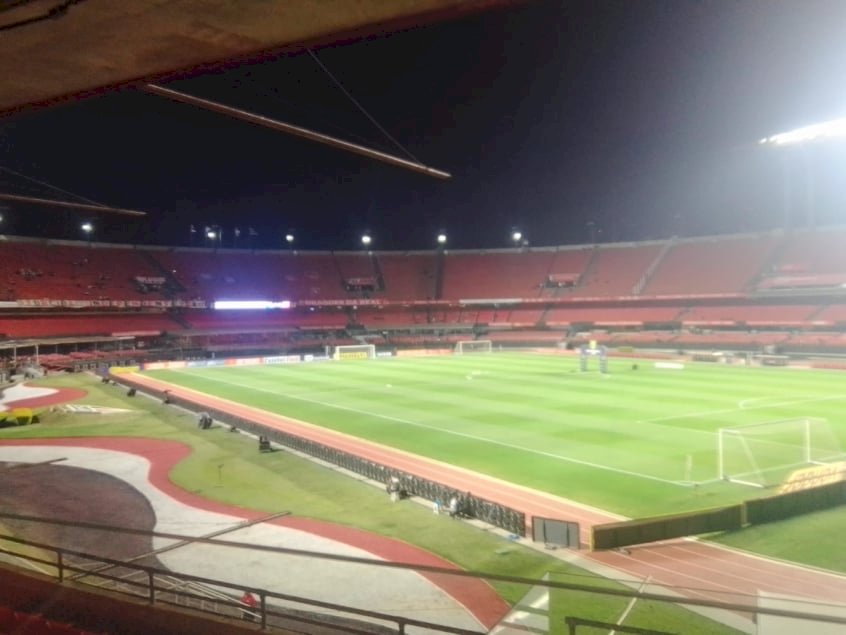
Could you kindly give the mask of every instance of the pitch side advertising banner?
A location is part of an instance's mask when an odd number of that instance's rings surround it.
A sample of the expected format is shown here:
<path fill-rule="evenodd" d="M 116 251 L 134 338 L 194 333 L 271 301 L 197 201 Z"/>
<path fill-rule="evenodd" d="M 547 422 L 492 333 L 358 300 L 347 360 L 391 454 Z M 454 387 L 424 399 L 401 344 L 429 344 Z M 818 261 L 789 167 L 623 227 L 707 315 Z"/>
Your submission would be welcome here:
<path fill-rule="evenodd" d="M 181 369 L 186 367 L 187 363 L 184 361 L 165 361 L 161 362 L 154 362 L 144 363 L 142 367 L 145 370 L 176 369 Z"/>
<path fill-rule="evenodd" d="M 288 355 L 286 356 L 271 356 L 262 358 L 264 364 L 270 365 L 277 364 L 281 364 L 298 363 L 301 361 L 301 357 L 298 355 Z"/>
<path fill-rule="evenodd" d="M 254 357 L 256 358 L 245 358 L 229 359 L 225 360 L 227 365 L 241 366 L 260 365 L 264 364 L 262 358 Z"/>

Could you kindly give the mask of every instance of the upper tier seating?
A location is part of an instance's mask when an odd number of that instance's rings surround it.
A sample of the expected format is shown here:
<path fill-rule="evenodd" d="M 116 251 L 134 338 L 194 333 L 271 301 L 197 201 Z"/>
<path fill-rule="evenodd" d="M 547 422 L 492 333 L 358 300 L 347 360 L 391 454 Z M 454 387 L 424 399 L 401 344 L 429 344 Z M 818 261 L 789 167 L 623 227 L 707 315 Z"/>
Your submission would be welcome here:
<path fill-rule="evenodd" d="M 424 300 L 433 298 L 435 294 L 436 254 L 378 254 L 378 261 L 384 276 L 385 290 L 381 297 L 392 300 Z"/>
<path fill-rule="evenodd" d="M 846 231 L 841 229 L 818 232 L 799 232 L 788 234 L 783 238 L 781 247 L 770 268 L 758 284 L 758 288 L 762 290 L 773 289 L 842 287 L 846 282 L 846 251 L 842 249 L 846 238 Z"/>
<path fill-rule="evenodd" d="M 343 253 L 339 253 L 334 255 L 335 262 L 340 278 L 345 282 L 349 284 L 356 284 L 361 287 L 361 281 L 366 281 L 375 286 L 377 276 L 377 272 L 374 268 L 370 255 L 363 253 L 359 254 Z"/>
<path fill-rule="evenodd" d="M 788 274 L 813 273 L 846 273 L 846 250 L 842 249 L 846 241 L 846 229 L 827 229 L 822 231 L 804 232 L 796 232 L 785 235 L 783 242 L 777 257 L 773 263 L 772 270 L 776 273 Z"/>
<path fill-rule="evenodd" d="M 181 251 L 156 252 L 155 256 L 185 288 L 188 297 L 210 300 L 281 300 L 338 299 L 346 296 L 343 281 L 330 253 L 301 254 L 297 253 L 286 254 L 229 252 L 208 252 L 196 251 Z"/>
<path fill-rule="evenodd" d="M 725 238 L 700 241 L 686 241 L 677 243 L 666 255 L 641 294 L 645 296 L 656 295 L 725 294 L 741 292 L 760 273 L 777 242 L 776 237 L 769 235 L 762 236 Z"/>
<path fill-rule="evenodd" d="M 589 268 L 589 272 L 582 280 L 580 285 L 575 288 L 568 295 L 583 297 L 600 296 L 625 296 L 632 295 L 634 287 L 660 253 L 663 245 L 657 244 L 616 246 L 598 248 Z"/>
<path fill-rule="evenodd" d="M 443 290 L 443 299 L 472 299 L 535 298 L 540 297 L 545 280 L 551 274 L 582 274 L 593 250 L 582 248 L 556 251 L 476 253 L 448 253 L 445 258 L 445 274 Z"/>
<path fill-rule="evenodd" d="M 0 300 L 37 299 L 51 298 L 69 300 L 138 300 L 163 298 L 159 293 L 144 293 L 133 279 L 137 276 L 146 277 L 160 277 L 162 273 L 144 257 L 145 252 L 140 250 L 117 248 L 41 244 L 25 242 L 1 242 L 0 247 L 0 279 L 3 286 L 0 292 Z"/>
<path fill-rule="evenodd" d="M 282 292 L 282 274 L 278 265 L 278 256 L 262 256 L 231 252 L 170 251 L 155 253 L 156 259 L 171 272 L 173 276 L 186 290 L 186 297 L 193 299 L 216 300 L 273 300 L 284 299 Z"/>

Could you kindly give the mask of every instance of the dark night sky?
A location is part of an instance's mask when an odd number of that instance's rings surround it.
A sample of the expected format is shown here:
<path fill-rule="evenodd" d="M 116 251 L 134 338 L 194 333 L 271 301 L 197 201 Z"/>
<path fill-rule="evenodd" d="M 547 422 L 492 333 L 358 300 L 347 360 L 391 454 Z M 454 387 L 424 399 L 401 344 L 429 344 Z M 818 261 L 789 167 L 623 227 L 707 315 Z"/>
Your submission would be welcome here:
<path fill-rule="evenodd" d="M 795 223 L 803 217 L 808 169 L 814 176 L 814 201 L 820 223 L 846 223 L 846 151 L 834 142 L 801 151 L 764 149 L 754 142 L 762 136 L 846 114 L 846 3 L 842 0 L 583 0 L 544 2 L 318 51 L 319 57 L 386 129 L 422 162 L 453 173 L 452 181 L 442 182 L 132 90 L 0 120 L 0 165 L 100 202 L 150 211 L 143 221 L 104 215 L 94 219 L 99 240 L 187 244 L 190 225 L 220 224 L 230 245 L 234 226 L 257 229 L 256 246 L 277 248 L 286 229 L 294 230 L 299 248 L 356 248 L 362 229 L 372 230 L 375 249 L 429 249 L 439 228 L 448 231 L 452 248 L 507 247 L 510 228 L 519 226 L 534 246 L 587 242 L 591 220 L 603 242 L 772 228 L 784 224 L 785 174 Z M 174 88 L 398 153 L 354 107 L 306 54 L 172 82 Z M 4 232 L 78 238 L 81 217 L 51 210 L 28 210 L 7 205 Z M 6 191 L 54 196 L 49 190 L 0 172 Z"/>

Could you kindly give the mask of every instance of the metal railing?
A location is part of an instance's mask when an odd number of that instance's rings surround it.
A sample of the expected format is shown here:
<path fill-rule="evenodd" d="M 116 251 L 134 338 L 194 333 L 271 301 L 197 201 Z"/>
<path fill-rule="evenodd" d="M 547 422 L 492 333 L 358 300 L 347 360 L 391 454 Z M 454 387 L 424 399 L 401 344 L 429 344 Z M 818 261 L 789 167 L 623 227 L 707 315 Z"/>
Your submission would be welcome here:
<path fill-rule="evenodd" d="M 249 587 L 225 581 L 169 571 L 155 567 L 122 561 L 8 535 L 0 534 L 0 540 L 55 554 L 54 560 L 21 551 L 16 551 L 0 546 L 0 553 L 39 565 L 39 571 L 55 576 L 59 583 L 69 580 L 72 574 L 80 574 L 78 582 L 108 589 L 113 592 L 147 600 L 148 604 L 176 606 L 219 617 L 250 617 L 263 630 L 278 628 L 292 629 L 292 624 L 314 626 L 363 635 L 371 635 L 375 632 L 389 632 L 404 635 L 408 626 L 455 635 L 482 635 L 477 631 L 287 594 Z M 238 599 L 247 591 L 258 597 L 258 604 L 253 610 Z M 115 575 L 109 571 L 131 570 L 132 575 Z M 87 562 L 99 566 L 83 566 Z"/>

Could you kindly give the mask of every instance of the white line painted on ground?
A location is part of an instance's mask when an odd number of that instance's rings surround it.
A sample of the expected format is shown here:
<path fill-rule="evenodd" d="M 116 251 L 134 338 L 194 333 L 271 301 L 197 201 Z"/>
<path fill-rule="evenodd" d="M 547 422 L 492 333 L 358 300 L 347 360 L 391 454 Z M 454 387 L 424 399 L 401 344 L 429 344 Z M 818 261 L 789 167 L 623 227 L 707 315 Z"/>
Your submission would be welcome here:
<path fill-rule="evenodd" d="M 339 410 L 351 412 L 403 424 L 432 430 L 489 444 L 508 448 L 606 471 L 682 487 L 690 486 L 681 482 L 592 462 L 500 441 L 419 422 L 332 403 L 277 391 L 260 388 L 250 385 L 206 376 L 204 378 L 212 381 L 245 389 L 263 392 L 290 399 L 301 401 Z"/>
<path fill-rule="evenodd" d="M 675 415 L 642 420 L 638 420 L 637 423 L 653 423 L 663 421 L 701 417 L 722 414 L 729 414 L 737 412 L 740 410 L 756 410 L 787 406 L 800 405 L 806 403 L 840 400 L 846 399 L 846 395 L 831 395 L 829 396 L 818 397 L 771 403 L 754 406 L 742 407 L 738 403 L 738 407 L 716 410 L 685 413 Z"/>

